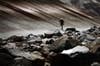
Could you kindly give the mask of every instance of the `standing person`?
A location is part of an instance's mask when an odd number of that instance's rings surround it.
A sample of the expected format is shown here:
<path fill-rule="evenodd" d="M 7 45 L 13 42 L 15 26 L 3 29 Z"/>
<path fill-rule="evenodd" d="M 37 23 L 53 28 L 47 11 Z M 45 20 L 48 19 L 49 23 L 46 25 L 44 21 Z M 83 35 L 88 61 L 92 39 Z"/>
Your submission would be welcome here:
<path fill-rule="evenodd" d="M 61 30 L 63 30 L 64 21 L 65 20 L 61 19 L 58 21 L 60 22 Z"/>

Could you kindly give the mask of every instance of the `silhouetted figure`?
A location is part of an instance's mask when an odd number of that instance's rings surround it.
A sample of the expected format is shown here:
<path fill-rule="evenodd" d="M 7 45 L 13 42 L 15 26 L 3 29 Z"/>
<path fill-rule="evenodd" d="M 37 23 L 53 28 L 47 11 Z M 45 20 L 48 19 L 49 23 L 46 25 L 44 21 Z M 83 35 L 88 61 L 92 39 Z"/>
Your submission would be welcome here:
<path fill-rule="evenodd" d="M 65 20 L 61 19 L 58 21 L 60 22 L 61 30 L 63 30 L 64 21 Z"/>

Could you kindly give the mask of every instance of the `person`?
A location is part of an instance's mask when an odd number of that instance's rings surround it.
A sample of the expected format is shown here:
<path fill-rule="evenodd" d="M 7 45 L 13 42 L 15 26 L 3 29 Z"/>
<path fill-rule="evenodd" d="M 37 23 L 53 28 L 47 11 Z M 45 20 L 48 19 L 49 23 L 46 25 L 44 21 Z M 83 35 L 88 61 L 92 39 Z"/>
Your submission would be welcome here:
<path fill-rule="evenodd" d="M 61 19 L 58 21 L 60 22 L 61 30 L 63 30 L 64 21 L 65 20 Z"/>

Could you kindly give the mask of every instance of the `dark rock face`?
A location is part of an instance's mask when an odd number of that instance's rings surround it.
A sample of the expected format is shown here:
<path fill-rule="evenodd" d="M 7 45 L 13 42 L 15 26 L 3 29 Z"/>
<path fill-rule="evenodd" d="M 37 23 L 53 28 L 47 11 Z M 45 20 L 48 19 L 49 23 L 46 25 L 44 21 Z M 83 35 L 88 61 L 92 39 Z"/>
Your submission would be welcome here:
<path fill-rule="evenodd" d="M 14 58 L 8 54 L 4 53 L 0 53 L 0 66 L 12 66 L 12 65 L 14 62 Z"/>
<path fill-rule="evenodd" d="M 25 66 L 32 66 L 32 62 L 24 58 L 19 58 L 18 60 L 17 58 L 14 64 L 14 66 L 20 66 L 18 65 Z"/>
<path fill-rule="evenodd" d="M 44 66 L 44 60 L 37 59 L 34 61 L 32 61 L 32 66 Z"/>
<path fill-rule="evenodd" d="M 12 57 L 13 58 L 17 57 L 13 55 L 8 51 L 8 50 L 4 48 L 0 48 L 0 52 L 2 56 L 2 52 L 5 56 L 6 54 Z"/>
<path fill-rule="evenodd" d="M 96 61 L 100 62 L 100 58 L 99 60 L 100 57 L 97 55 L 89 53 L 85 54 L 81 54 L 80 52 L 80 54 L 73 58 L 71 58 L 67 55 L 63 55 L 59 54 L 53 57 L 51 61 L 51 66 L 56 66 L 54 65 L 59 66 L 70 66 L 68 65 L 73 66 L 89 66 L 95 61 Z M 98 58 L 98 59 L 97 60 L 97 58 Z"/>
<path fill-rule="evenodd" d="M 72 59 L 67 55 L 63 55 L 59 54 L 55 56 L 51 59 L 51 66 L 68 66 L 68 65 L 72 66 Z"/>
<path fill-rule="evenodd" d="M 1 48 L 0 49 L 0 66 L 12 66 L 15 62 L 14 58 L 17 56 L 12 55 L 7 49 Z"/>

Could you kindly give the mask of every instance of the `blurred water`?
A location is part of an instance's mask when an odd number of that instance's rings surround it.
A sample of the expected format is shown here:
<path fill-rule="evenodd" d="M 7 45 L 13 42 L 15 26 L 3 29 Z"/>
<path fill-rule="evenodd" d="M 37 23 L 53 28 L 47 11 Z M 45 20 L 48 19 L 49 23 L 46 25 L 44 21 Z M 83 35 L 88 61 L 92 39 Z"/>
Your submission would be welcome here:
<path fill-rule="evenodd" d="M 99 21 L 95 20 L 94 19 L 94 18 L 84 13 L 80 12 L 81 11 L 75 8 L 71 7 L 70 7 L 64 4 L 56 2 L 57 3 L 42 3 L 38 1 L 33 1 L 23 0 L 21 1 L 19 0 L 15 2 L 16 1 L 8 0 L 9 1 L 5 0 L 0 0 L 0 37 L 1 37 L 5 38 L 10 36 L 13 35 L 24 35 L 32 33 L 34 34 L 45 33 L 43 32 L 53 31 L 57 29 L 61 29 L 60 28 L 59 22 L 60 18 L 63 18 L 65 22 L 64 27 L 64 29 L 68 27 L 72 27 L 77 28 L 77 29 L 82 31 L 83 30 L 87 29 L 92 26 L 95 25 L 100 25 Z"/>

